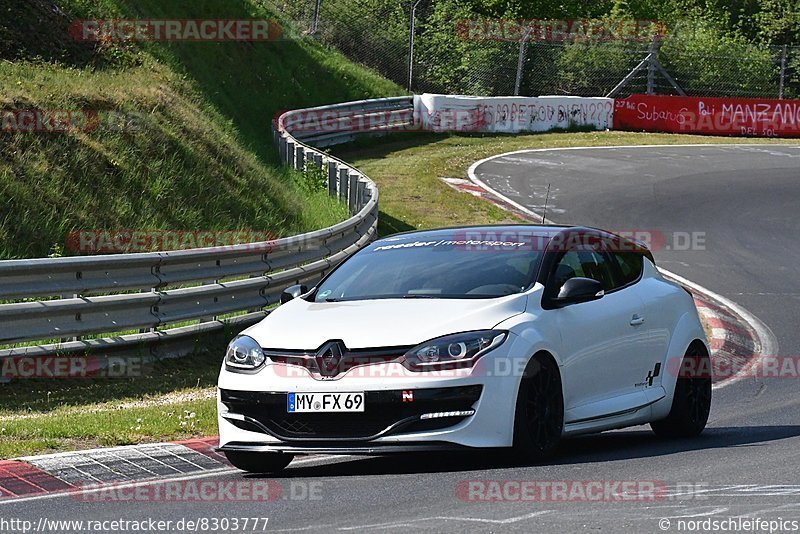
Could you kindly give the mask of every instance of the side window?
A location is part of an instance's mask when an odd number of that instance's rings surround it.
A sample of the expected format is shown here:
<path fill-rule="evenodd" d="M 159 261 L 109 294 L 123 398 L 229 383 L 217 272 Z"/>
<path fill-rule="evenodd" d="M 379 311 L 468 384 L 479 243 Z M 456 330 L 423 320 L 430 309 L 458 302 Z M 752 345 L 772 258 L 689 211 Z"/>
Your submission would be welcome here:
<path fill-rule="evenodd" d="M 622 252 L 615 252 L 612 255 L 618 267 L 618 279 L 615 285 L 617 287 L 624 286 L 634 282 L 640 277 L 643 266 L 643 258 L 642 254 L 632 251 L 626 251 Z"/>
<path fill-rule="evenodd" d="M 562 286 L 569 279 L 575 277 L 582 277 L 594 279 L 602 283 L 605 290 L 610 290 L 614 288 L 613 266 L 609 264 L 604 255 L 596 251 L 576 249 L 565 252 L 556 265 L 552 277 L 553 285 L 556 290 Z"/>

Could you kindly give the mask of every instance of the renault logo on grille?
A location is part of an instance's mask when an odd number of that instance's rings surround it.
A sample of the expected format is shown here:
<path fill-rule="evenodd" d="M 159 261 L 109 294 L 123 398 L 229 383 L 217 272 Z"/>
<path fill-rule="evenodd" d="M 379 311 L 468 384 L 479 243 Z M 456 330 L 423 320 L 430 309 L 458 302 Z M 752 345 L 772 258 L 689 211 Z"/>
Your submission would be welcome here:
<path fill-rule="evenodd" d="M 318 352 L 316 358 L 318 367 L 321 375 L 329 377 L 336 376 L 339 371 L 339 366 L 346 349 L 341 341 L 332 341 L 325 344 Z"/>

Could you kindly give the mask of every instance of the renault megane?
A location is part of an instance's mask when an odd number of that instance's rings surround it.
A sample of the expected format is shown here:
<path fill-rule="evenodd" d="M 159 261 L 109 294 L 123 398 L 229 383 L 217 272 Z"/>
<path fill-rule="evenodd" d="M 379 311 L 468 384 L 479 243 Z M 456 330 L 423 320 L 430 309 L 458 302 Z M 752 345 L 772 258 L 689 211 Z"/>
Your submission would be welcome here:
<path fill-rule="evenodd" d="M 706 425 L 711 403 L 711 379 L 707 373 L 680 373 L 681 368 L 708 368 L 709 351 L 691 294 L 680 286 L 662 277 L 645 245 L 605 231 L 582 227 L 525 225 L 442 229 L 401 234 L 375 241 L 339 264 L 313 288 L 296 285 L 283 291 L 282 304 L 259 323 L 243 331 L 229 344 L 219 378 L 218 399 L 220 448 L 235 467 L 252 472 L 274 472 L 286 467 L 295 455 L 319 453 L 368 454 L 429 450 L 509 448 L 525 460 L 538 461 L 552 454 L 563 437 L 650 423 L 656 434 L 667 437 L 699 435 Z"/>

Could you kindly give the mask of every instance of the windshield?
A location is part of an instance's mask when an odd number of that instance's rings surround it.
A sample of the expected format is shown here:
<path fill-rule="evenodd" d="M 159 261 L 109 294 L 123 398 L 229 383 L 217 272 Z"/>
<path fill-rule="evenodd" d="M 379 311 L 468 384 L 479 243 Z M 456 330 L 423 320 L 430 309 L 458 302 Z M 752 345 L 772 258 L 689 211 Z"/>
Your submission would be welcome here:
<path fill-rule="evenodd" d="M 385 298 L 493 298 L 521 292 L 531 285 L 538 270 L 541 254 L 540 250 L 531 250 L 530 243 L 516 242 L 484 241 L 432 238 L 410 235 L 377 242 L 357 253 L 343 264 L 321 283 L 314 297 L 315 302 Z"/>

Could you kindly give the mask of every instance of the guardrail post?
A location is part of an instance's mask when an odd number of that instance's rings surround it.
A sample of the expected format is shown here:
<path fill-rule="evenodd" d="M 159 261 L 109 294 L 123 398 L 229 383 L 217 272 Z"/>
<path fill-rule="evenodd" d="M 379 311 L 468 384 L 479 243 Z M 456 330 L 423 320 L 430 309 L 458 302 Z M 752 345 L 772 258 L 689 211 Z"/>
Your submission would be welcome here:
<path fill-rule="evenodd" d="M 349 171 L 347 168 L 341 168 L 339 171 L 338 197 L 340 202 L 344 202 L 347 198 L 348 177 Z"/>
<path fill-rule="evenodd" d="M 294 162 L 295 146 L 294 142 L 287 140 L 286 146 L 285 157 L 284 163 L 289 166 L 293 166 Z"/>
<path fill-rule="evenodd" d="M 357 186 L 357 200 L 356 211 L 360 211 L 366 203 L 365 197 L 366 187 L 366 183 L 362 181 L 358 181 Z"/>
<path fill-rule="evenodd" d="M 279 158 L 281 162 L 286 161 L 286 145 L 287 139 L 282 135 L 279 136 L 278 143 Z"/>
<path fill-rule="evenodd" d="M 72 336 L 70 337 L 64 337 L 60 338 L 60 343 L 66 343 L 72 341 L 76 341 L 80 340 L 78 336 Z M 61 299 L 66 299 L 77 298 L 80 296 L 77 294 L 63 294 L 58 297 Z M 80 321 L 81 319 L 80 313 L 75 316 L 75 321 Z"/>
<path fill-rule="evenodd" d="M 296 157 L 295 168 L 299 171 L 303 171 L 305 164 L 305 151 L 303 146 L 296 146 Z"/>
<path fill-rule="evenodd" d="M 330 197 L 335 197 L 337 190 L 337 165 L 335 161 L 328 161 L 328 193 Z"/>
<path fill-rule="evenodd" d="M 351 174 L 349 179 L 348 196 L 348 206 L 351 214 L 357 213 L 357 207 L 358 179 L 358 175 L 354 174 Z"/>

